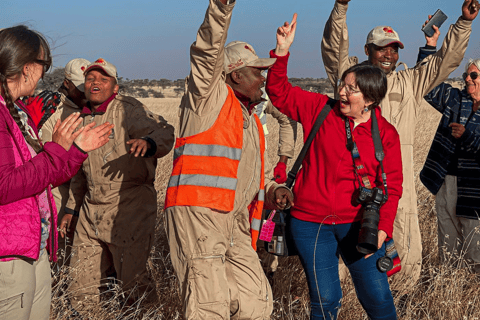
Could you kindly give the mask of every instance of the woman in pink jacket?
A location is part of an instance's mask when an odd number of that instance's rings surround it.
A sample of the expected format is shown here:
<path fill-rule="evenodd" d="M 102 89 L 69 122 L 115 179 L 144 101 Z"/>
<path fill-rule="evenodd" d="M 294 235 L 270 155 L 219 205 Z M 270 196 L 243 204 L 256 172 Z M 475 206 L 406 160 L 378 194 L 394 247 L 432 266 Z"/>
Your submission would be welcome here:
<path fill-rule="evenodd" d="M 52 141 L 43 145 L 39 141 L 36 128 L 25 112 L 14 104 L 20 97 L 32 95 L 38 82 L 51 65 L 50 50 L 46 41 L 40 34 L 23 26 L 19 26 L 0 30 L 0 223 L 0 319 L 49 319 L 51 292 L 50 265 L 49 261 L 56 260 L 55 252 L 57 248 L 56 230 L 57 212 L 51 193 L 51 186 L 57 186 L 73 177 L 87 157 L 86 153 L 107 143 L 112 126 L 106 123 L 93 129 L 94 124 L 75 130 L 81 121 L 78 113 L 71 115 L 61 123 L 58 121 L 54 130 Z"/>

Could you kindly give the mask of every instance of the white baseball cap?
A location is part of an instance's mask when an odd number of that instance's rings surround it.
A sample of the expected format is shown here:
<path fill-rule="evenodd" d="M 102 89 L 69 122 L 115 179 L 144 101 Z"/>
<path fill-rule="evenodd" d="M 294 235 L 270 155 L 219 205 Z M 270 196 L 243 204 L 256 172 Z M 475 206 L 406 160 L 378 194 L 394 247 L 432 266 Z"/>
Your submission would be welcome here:
<path fill-rule="evenodd" d="M 69 80 L 82 92 L 84 92 L 84 79 L 85 81 L 84 72 L 90 63 L 88 60 L 81 58 L 77 58 L 72 60 L 67 63 L 64 70 L 65 74 L 65 78 Z"/>

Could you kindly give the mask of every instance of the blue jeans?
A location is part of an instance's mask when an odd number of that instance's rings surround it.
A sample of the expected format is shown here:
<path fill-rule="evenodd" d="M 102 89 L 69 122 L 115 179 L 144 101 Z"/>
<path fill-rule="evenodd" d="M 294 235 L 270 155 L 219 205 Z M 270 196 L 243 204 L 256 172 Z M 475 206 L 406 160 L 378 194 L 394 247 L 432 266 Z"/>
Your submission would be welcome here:
<path fill-rule="evenodd" d="M 379 272 L 376 266 L 377 259 L 385 255 L 385 245 L 368 259 L 364 259 L 364 255 L 358 252 L 356 248 L 360 226 L 360 222 L 346 224 L 328 225 L 303 221 L 292 217 L 291 222 L 291 232 L 300 257 L 301 262 L 305 271 L 310 293 L 311 303 L 311 319 L 336 319 L 342 296 L 338 270 L 339 256 L 340 254 L 351 274 L 359 301 L 372 320 L 389 319 L 397 319 L 396 312 L 386 273 Z"/>

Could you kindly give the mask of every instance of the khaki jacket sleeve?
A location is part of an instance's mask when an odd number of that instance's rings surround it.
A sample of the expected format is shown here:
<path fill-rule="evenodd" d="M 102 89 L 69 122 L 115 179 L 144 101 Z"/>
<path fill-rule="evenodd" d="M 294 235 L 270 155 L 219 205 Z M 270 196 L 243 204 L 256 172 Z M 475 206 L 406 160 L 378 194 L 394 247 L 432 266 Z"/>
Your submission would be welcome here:
<path fill-rule="evenodd" d="M 128 105 L 125 110 L 126 114 L 125 119 L 127 127 L 127 131 L 131 139 L 147 138 L 152 140 L 156 145 L 156 150 L 152 157 L 159 158 L 168 154 L 173 147 L 175 139 L 174 130 L 173 126 L 168 123 L 162 116 L 153 113 L 144 105 L 137 101 L 137 103 Z"/>
<path fill-rule="evenodd" d="M 322 58 L 328 78 L 334 88 L 335 98 L 338 99 L 338 81 L 345 70 L 358 63 L 358 57 L 349 57 L 349 44 L 348 31 L 346 23 L 346 14 L 348 5 L 343 5 L 336 2 L 330 16 L 325 26 L 321 46 Z"/>
<path fill-rule="evenodd" d="M 447 79 L 450 74 L 461 64 L 470 39 L 472 21 L 468 21 L 460 17 L 455 24 L 451 25 L 448 32 L 445 37 L 441 48 L 434 54 L 429 56 L 417 64 L 414 68 L 398 72 L 400 73 L 404 72 L 408 74 L 409 80 L 412 84 L 417 105 L 422 101 L 424 96 L 441 83 Z"/>
<path fill-rule="evenodd" d="M 279 137 L 278 156 L 286 156 L 289 158 L 294 158 L 294 153 L 295 145 L 297 137 L 297 122 L 289 118 L 274 107 L 272 103 L 268 101 L 265 109 L 265 113 L 272 115 L 276 119 L 279 124 Z"/>
<path fill-rule="evenodd" d="M 197 33 L 196 41 L 191 45 L 190 54 L 191 71 L 188 83 L 188 92 L 190 93 L 191 107 L 199 116 L 210 111 L 207 107 L 219 104 L 210 102 L 210 98 L 216 98 L 218 95 L 219 85 L 225 86 L 224 57 L 224 49 L 234 5 L 234 1 L 230 1 L 230 4 L 224 5 L 218 0 L 210 0 L 210 4 L 207 10 L 204 20 Z"/>
<path fill-rule="evenodd" d="M 69 214 L 79 213 L 88 189 L 87 186 L 87 180 L 82 168 L 81 168 L 73 178 L 71 179 L 69 191 L 69 198 L 66 204 L 65 208 L 65 212 Z"/>

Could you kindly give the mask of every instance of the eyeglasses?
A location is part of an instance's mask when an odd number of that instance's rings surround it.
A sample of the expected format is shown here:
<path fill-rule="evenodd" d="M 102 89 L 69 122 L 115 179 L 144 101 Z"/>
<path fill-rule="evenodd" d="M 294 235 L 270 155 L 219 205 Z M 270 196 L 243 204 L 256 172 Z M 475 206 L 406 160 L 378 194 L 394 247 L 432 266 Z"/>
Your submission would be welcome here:
<path fill-rule="evenodd" d="M 361 92 L 360 90 L 357 90 L 352 87 L 353 86 L 347 85 L 344 81 L 340 81 L 339 86 L 339 90 L 340 92 L 342 88 L 345 88 L 345 91 L 348 96 Z"/>
<path fill-rule="evenodd" d="M 477 72 L 465 73 L 467 72 L 463 73 L 463 80 L 466 81 L 466 79 L 469 75 L 470 76 L 472 80 L 476 80 L 478 78 L 478 74 Z"/>
<path fill-rule="evenodd" d="M 39 59 L 37 59 L 36 58 L 35 63 L 39 64 L 43 66 L 43 72 L 45 73 L 50 69 L 51 65 L 52 64 L 48 61 Z"/>

